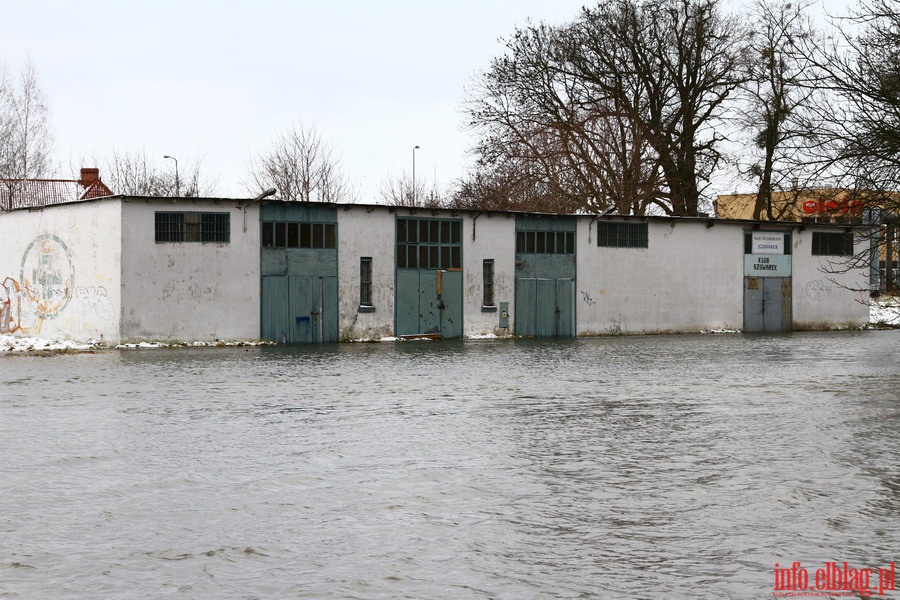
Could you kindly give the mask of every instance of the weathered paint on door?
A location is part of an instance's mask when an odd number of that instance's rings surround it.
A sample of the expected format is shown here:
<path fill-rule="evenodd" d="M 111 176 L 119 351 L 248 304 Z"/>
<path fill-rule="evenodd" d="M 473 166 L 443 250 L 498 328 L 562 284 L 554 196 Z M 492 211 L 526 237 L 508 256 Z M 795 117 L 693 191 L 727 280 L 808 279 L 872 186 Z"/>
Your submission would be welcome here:
<path fill-rule="evenodd" d="M 425 334 L 447 338 L 457 338 L 462 336 L 462 307 L 463 289 L 462 264 L 462 223 L 461 219 L 406 217 L 398 217 L 396 223 L 396 250 L 395 333 L 399 336 L 413 336 Z"/>
<path fill-rule="evenodd" d="M 264 339 L 282 343 L 338 342 L 338 267 L 336 209 L 299 203 L 272 202 L 263 205 L 260 212 L 261 244 L 260 264 L 262 280 L 261 285 L 261 334 Z"/>
<path fill-rule="evenodd" d="M 792 313 L 791 309 L 792 295 L 791 277 L 744 277 L 744 331 L 750 333 L 792 331 Z"/>
<path fill-rule="evenodd" d="M 515 330 L 517 335 L 525 337 L 575 337 L 574 311 L 574 279 L 555 279 L 521 278 L 516 281 L 516 303 Z"/>
<path fill-rule="evenodd" d="M 402 336 L 423 334 L 436 335 L 449 339 L 462 337 L 463 276 L 461 270 L 397 269 L 396 334 Z"/>
<path fill-rule="evenodd" d="M 575 283 L 576 271 L 575 220 L 570 217 L 532 217 L 518 216 L 516 223 L 516 252 L 514 326 L 516 335 L 527 337 L 572 337 L 576 336 L 575 313 Z"/>
<path fill-rule="evenodd" d="M 282 343 L 303 343 L 338 342 L 337 277 L 291 277 L 269 276 L 262 279 L 262 335 L 264 339 Z"/>

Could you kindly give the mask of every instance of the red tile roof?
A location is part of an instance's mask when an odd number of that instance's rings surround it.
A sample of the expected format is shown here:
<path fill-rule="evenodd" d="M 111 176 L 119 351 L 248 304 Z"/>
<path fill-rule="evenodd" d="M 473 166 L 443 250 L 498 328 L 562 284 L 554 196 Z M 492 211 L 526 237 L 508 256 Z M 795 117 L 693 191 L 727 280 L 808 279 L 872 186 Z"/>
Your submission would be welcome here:
<path fill-rule="evenodd" d="M 68 203 L 114 195 L 112 191 L 99 179 L 85 187 L 79 180 L 37 179 L 18 180 L 0 179 L 0 210 L 10 210 L 22 208 L 29 208 Z"/>

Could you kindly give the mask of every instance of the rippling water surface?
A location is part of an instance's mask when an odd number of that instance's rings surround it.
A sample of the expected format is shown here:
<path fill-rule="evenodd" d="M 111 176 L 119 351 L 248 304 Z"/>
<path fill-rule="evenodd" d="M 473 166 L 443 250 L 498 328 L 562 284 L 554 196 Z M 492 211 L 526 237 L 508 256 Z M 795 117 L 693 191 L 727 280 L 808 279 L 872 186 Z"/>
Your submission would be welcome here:
<path fill-rule="evenodd" d="M 411 342 L 314 347 L 112 351 L 93 354 L 0 357 L 0 598 L 771 598 L 774 565 L 799 561 L 812 572 L 829 561 L 876 569 L 900 558 L 900 331 L 759 336 L 725 335 L 597 338 L 566 341 Z"/>

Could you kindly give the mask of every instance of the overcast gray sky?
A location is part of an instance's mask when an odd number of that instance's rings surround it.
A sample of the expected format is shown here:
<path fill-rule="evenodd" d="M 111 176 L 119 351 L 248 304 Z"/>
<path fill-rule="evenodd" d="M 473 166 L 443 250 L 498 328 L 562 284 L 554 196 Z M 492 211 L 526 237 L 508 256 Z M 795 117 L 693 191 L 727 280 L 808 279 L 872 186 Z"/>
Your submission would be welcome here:
<path fill-rule="evenodd" d="M 456 0 L 438 3 L 393 0 L 202 2 L 168 0 L 134 3 L 126 0 L 32 1 L 6 2 L 0 30 L 0 55 L 13 76 L 30 54 L 51 109 L 56 155 L 65 176 L 116 149 L 121 152 L 145 151 L 163 169 L 172 166 L 162 155 L 175 155 L 184 169 L 199 157 L 203 173 L 218 180 L 217 195 L 243 197 L 250 156 L 269 147 L 277 132 L 297 123 L 313 125 L 341 156 L 344 170 L 360 185 L 362 202 L 377 202 L 382 181 L 410 171 L 415 144 L 417 178 L 435 179 L 444 186 L 464 174 L 471 137 L 464 131 L 461 107 L 466 84 L 504 50 L 499 40 L 529 20 L 561 23 L 575 18 L 584 0 Z"/>

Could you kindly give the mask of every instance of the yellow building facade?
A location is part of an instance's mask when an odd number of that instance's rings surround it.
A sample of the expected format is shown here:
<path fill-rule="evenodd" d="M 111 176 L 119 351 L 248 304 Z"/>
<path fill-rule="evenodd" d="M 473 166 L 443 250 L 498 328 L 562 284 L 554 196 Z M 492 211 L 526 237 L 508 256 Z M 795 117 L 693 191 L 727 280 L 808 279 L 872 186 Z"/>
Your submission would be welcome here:
<path fill-rule="evenodd" d="M 781 191 L 772 193 L 772 220 L 787 221 L 827 221 L 846 222 L 861 219 L 866 203 L 855 193 L 848 190 L 826 189 Z M 715 205 L 717 217 L 725 219 L 753 219 L 756 200 L 756 194 L 732 194 L 718 196 Z M 768 215 L 763 211 L 760 219 L 766 219 Z"/>

